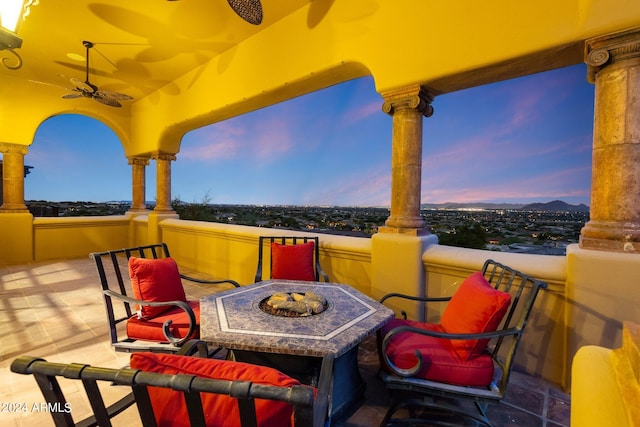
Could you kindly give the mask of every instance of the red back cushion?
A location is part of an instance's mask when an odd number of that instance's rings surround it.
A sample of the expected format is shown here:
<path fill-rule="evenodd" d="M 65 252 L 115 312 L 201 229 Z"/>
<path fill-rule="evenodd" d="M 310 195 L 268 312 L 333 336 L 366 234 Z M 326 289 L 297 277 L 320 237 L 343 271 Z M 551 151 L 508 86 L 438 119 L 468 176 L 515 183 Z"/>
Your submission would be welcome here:
<path fill-rule="evenodd" d="M 187 374 L 205 378 L 229 380 L 244 380 L 259 384 L 289 387 L 295 385 L 301 385 L 298 381 L 272 368 L 238 362 L 166 354 L 146 353 L 134 353 L 131 357 L 130 364 L 131 368 L 151 372 L 170 374 Z M 169 426 L 173 427 L 190 426 L 188 415 L 182 392 L 150 386 L 149 390 L 155 416 L 159 426 Z M 201 394 L 206 426 L 240 426 L 239 410 L 236 399 L 223 395 L 208 393 Z M 257 421 L 260 427 L 282 427 L 291 425 L 293 407 L 283 402 L 255 399 Z"/>
<path fill-rule="evenodd" d="M 315 281 L 314 258 L 315 243 L 311 241 L 303 244 L 284 245 L 274 242 L 271 243 L 271 266 L 272 264 L 271 277 L 274 279 Z"/>
<path fill-rule="evenodd" d="M 442 316 L 441 325 L 447 333 L 479 333 L 495 331 L 502 320 L 510 304 L 511 294 L 494 289 L 487 281 L 481 272 L 476 272 L 465 279 L 448 304 Z M 489 340 L 452 340 L 453 347 L 462 360 L 466 360 L 481 355 Z"/>
<path fill-rule="evenodd" d="M 172 258 L 154 259 L 150 259 L 131 257 L 128 263 L 134 296 L 134 298 L 152 302 L 181 301 L 187 301 L 176 262 Z M 165 306 L 157 307 L 141 306 L 140 315 L 143 319 L 149 319 L 154 317 L 169 309 L 174 308 L 173 306 Z"/>

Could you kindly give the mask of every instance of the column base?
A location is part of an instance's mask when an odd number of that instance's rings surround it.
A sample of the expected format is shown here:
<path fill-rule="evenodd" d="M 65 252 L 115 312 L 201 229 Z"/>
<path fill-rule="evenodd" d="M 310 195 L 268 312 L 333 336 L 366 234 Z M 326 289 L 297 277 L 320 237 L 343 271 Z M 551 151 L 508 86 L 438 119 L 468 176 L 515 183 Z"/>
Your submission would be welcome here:
<path fill-rule="evenodd" d="M 636 223 L 628 223 L 612 221 L 592 221 L 586 222 L 586 225 L 582 228 L 580 238 L 580 248 L 617 252 L 640 253 L 640 224 Z"/>
<path fill-rule="evenodd" d="M 417 227 L 415 228 L 407 227 L 382 226 L 378 228 L 378 233 L 389 234 L 398 234 L 414 236 L 425 236 L 430 234 L 430 227 Z"/>
<path fill-rule="evenodd" d="M 130 209 L 125 212 L 125 214 L 138 215 L 144 215 L 149 214 L 153 211 L 145 208 L 140 208 L 142 209 Z"/>
<path fill-rule="evenodd" d="M 430 234 L 430 230 L 428 226 L 426 226 L 424 220 L 419 216 L 390 216 L 385 222 L 385 226 L 379 227 L 378 231 L 382 233 L 405 234 L 417 236 L 427 235 Z"/>
<path fill-rule="evenodd" d="M 22 208 L 8 208 L 3 205 L 0 209 L 0 214 L 7 214 L 26 213 L 30 213 L 30 211 L 26 206 Z"/>

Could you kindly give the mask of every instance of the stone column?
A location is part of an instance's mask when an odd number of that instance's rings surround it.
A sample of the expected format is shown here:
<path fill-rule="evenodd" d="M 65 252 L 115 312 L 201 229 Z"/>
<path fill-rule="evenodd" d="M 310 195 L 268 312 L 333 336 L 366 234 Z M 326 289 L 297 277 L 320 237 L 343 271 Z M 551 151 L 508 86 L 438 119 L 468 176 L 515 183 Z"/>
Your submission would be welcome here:
<path fill-rule="evenodd" d="M 640 253 L 640 64 L 640 29 L 633 30 L 587 40 L 585 46 L 585 61 L 588 67 L 588 78 L 595 86 L 595 96 L 591 196 L 590 220 L 581 231 L 580 248 Z"/>
<path fill-rule="evenodd" d="M 384 101 L 382 111 L 393 116 L 392 135 L 392 181 L 390 217 L 385 221 L 385 226 L 378 229 L 382 233 L 396 233 L 414 235 L 424 235 L 430 233 L 420 215 L 421 193 L 422 137 L 422 116 L 429 117 L 434 113 L 431 104 L 433 97 L 427 90 L 419 85 L 412 86 L 382 93 Z"/>
<path fill-rule="evenodd" d="M 146 167 L 149 163 L 149 159 L 141 157 L 134 157 L 129 159 L 129 163 L 132 167 L 132 204 L 129 212 L 142 212 L 147 211 L 146 204 Z"/>
<path fill-rule="evenodd" d="M 156 153 L 152 156 L 156 161 L 157 172 L 156 179 L 156 205 L 154 211 L 158 213 L 172 213 L 174 212 L 171 206 L 171 161 L 176 161 L 176 156 L 171 154 L 161 153 Z"/>
<path fill-rule="evenodd" d="M 0 208 L 0 212 L 9 213 L 25 213 L 29 211 L 24 202 L 24 155 L 28 153 L 28 148 L 23 145 L 4 143 L 0 143 L 0 150 L 3 154 L 2 182 L 3 190 L 3 203 Z"/>

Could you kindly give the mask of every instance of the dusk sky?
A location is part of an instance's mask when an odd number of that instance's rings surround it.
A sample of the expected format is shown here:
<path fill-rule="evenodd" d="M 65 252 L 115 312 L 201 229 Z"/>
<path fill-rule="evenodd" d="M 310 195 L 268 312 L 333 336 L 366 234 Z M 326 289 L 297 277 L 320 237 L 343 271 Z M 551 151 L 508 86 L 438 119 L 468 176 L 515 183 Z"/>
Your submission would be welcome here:
<path fill-rule="evenodd" d="M 373 78 L 361 78 L 190 132 L 182 140 L 181 149 L 172 165 L 172 197 L 183 201 L 228 204 L 337 205 L 346 206 L 388 206 L 390 202 L 391 168 L 391 117 L 381 111 L 382 98 L 376 93 Z M 423 121 L 422 203 L 467 202 L 520 203 L 546 202 L 558 199 L 574 204 L 590 204 L 591 160 L 594 85 L 587 83 L 585 65 L 571 67 L 435 97 L 433 104 L 435 114 Z M 131 171 L 119 140 L 106 125 L 84 116 L 67 115 L 50 118 L 39 129 L 25 159 L 25 164 L 34 167 L 25 180 L 25 199 L 57 201 L 106 201 L 131 199 Z M 147 200 L 155 200 L 155 164 L 153 160 L 147 169 Z"/>

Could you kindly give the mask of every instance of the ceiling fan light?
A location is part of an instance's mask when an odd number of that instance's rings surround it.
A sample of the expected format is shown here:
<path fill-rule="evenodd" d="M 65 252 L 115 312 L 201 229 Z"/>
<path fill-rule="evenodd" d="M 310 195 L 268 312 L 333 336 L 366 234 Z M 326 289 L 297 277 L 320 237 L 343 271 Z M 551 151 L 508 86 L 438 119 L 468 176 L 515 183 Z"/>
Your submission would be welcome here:
<path fill-rule="evenodd" d="M 0 26 L 10 32 L 15 33 L 17 28 L 18 23 L 23 9 L 23 0 L 3 0 L 0 4 Z"/>
<path fill-rule="evenodd" d="M 259 0 L 226 0 L 230 6 L 241 18 L 250 23 L 255 25 L 259 25 L 262 21 L 263 17 L 263 13 L 262 6 Z"/>
<path fill-rule="evenodd" d="M 21 47 L 22 43 L 22 39 L 13 33 L 9 31 L 4 28 L 0 28 L 0 50 L 9 49 L 9 50 L 13 49 L 17 49 Z"/>

